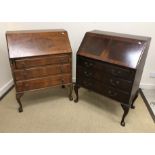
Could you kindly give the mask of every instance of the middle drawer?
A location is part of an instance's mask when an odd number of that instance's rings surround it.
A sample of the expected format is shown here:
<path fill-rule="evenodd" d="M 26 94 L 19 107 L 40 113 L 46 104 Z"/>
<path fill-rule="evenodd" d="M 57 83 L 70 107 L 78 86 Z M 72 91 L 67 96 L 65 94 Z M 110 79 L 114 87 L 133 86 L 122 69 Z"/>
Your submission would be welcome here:
<path fill-rule="evenodd" d="M 88 79 L 90 79 L 94 80 L 92 79 L 99 81 L 99 82 L 113 87 L 126 91 L 130 91 L 132 88 L 132 82 L 127 80 L 121 79 L 117 77 L 115 77 L 109 74 L 105 74 L 105 73 L 98 70 L 90 69 L 84 68 L 86 67 L 77 66 L 77 76 L 79 79 L 83 78 Z"/>
<path fill-rule="evenodd" d="M 15 70 L 14 72 L 14 76 L 17 81 L 22 80 L 24 80 L 34 78 L 40 77 L 53 75 L 67 73 L 71 73 L 71 64 L 64 64 L 62 65 L 52 65 L 40 67 L 26 69 L 20 70 Z"/>

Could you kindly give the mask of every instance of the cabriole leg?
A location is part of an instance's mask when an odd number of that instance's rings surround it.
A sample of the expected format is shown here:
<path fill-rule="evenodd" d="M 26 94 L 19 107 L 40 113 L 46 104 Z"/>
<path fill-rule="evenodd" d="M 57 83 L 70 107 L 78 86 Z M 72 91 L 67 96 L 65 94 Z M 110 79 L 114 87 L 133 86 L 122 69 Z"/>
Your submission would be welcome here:
<path fill-rule="evenodd" d="M 125 127 L 123 126 L 125 126 L 125 121 L 124 121 L 129 111 L 129 107 L 126 106 L 121 104 L 122 107 L 124 111 L 121 122 L 121 126 Z"/>
<path fill-rule="evenodd" d="M 135 109 L 135 105 L 134 105 L 136 98 L 137 100 L 138 94 L 140 92 L 137 92 L 134 99 L 133 100 L 131 105 L 131 109 Z"/>
<path fill-rule="evenodd" d="M 63 88 L 65 88 L 65 85 L 60 86 Z"/>
<path fill-rule="evenodd" d="M 76 104 L 78 101 L 79 97 L 78 93 L 79 85 L 76 83 L 74 87 L 75 95 L 76 95 L 76 99 L 74 101 Z"/>
<path fill-rule="evenodd" d="M 73 84 L 69 85 L 69 100 L 72 101 L 73 99 L 72 93 L 73 89 Z"/>
<path fill-rule="evenodd" d="M 17 93 L 16 95 L 16 99 L 19 105 L 18 111 L 20 112 L 24 112 L 23 111 L 22 105 L 20 100 L 23 95 L 23 93 Z"/>

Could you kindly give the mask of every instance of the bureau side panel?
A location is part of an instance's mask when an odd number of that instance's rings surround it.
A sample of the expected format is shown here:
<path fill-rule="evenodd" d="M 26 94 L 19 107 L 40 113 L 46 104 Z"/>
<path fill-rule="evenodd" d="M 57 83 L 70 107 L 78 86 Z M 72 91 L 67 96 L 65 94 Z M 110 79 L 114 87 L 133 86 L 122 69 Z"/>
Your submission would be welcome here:
<path fill-rule="evenodd" d="M 146 44 L 145 48 L 140 60 L 138 65 L 136 69 L 135 79 L 134 80 L 132 89 L 130 98 L 130 102 L 131 104 L 133 100 L 138 92 L 141 79 L 145 63 L 146 59 L 150 44 L 151 38 Z"/>

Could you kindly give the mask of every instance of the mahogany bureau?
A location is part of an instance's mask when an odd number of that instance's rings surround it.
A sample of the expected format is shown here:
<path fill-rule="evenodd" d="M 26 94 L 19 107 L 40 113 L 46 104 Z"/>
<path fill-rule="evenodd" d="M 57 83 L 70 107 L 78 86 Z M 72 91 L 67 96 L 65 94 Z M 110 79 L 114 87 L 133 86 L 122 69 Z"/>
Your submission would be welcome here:
<path fill-rule="evenodd" d="M 19 112 L 23 111 L 22 105 L 20 99 L 24 93 L 24 92 L 36 90 L 44 88 L 51 87 L 60 86 L 65 87 L 65 85 L 68 85 L 70 89 L 69 95 L 69 99 L 72 100 L 72 52 L 67 32 L 61 29 L 59 30 L 38 30 L 16 31 L 11 31 L 6 33 L 6 37 L 7 41 L 9 56 L 10 63 L 16 91 L 16 98 L 19 104 Z"/>
<path fill-rule="evenodd" d="M 77 53 L 76 81 L 74 89 L 76 94 L 75 102 L 78 102 L 78 88 L 82 87 L 86 88 L 110 98 L 120 102 L 122 107 L 124 111 L 121 122 L 122 127 L 126 125 L 124 120 L 129 111 L 130 108 L 134 108 L 133 104 L 138 95 L 139 87 L 140 82 L 143 70 L 151 39 L 150 37 L 137 36 L 131 35 L 123 34 L 94 30 L 86 33 Z"/>

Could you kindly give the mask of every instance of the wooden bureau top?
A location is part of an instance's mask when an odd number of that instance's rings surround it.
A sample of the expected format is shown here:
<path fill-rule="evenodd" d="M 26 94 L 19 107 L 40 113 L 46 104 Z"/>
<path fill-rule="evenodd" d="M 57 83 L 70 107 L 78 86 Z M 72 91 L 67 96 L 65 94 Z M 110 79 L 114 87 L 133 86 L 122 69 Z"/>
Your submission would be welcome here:
<path fill-rule="evenodd" d="M 47 55 L 56 54 L 67 53 L 71 53 L 72 51 L 69 40 L 68 36 L 67 31 L 66 31 L 62 29 L 54 29 L 52 30 L 34 30 L 14 31 L 10 31 L 6 32 L 6 36 L 9 54 L 9 57 L 12 58 L 19 58 L 37 56 Z"/>
<path fill-rule="evenodd" d="M 77 54 L 80 55 L 91 58 L 115 64 L 122 66 L 131 68 L 135 69 L 137 66 L 145 49 L 149 43 L 151 39 L 150 37 L 139 36 L 124 34 L 109 32 L 95 30 L 86 33 L 79 49 Z"/>

